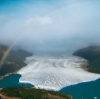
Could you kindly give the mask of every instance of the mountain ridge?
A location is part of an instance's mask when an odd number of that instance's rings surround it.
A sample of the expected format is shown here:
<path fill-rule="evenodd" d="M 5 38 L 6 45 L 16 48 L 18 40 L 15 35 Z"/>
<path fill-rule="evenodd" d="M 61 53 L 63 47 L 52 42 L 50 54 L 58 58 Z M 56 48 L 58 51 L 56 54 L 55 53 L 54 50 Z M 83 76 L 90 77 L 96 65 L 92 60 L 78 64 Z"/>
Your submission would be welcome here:
<path fill-rule="evenodd" d="M 18 50 L 14 51 L 16 50 L 11 50 L 8 54 L 0 69 L 0 76 L 3 76 L 7 74 L 16 72 L 17 71 L 23 67 L 27 65 L 25 62 L 24 63 L 26 57 L 30 56 L 34 55 L 33 54 L 21 49 Z M 8 48 L 9 47 L 2 44 L 0 44 L 0 62 L 2 58 L 4 53 Z"/>
<path fill-rule="evenodd" d="M 88 60 L 88 65 L 86 66 L 87 70 L 87 71 L 95 73 L 99 73 L 100 75 L 100 46 L 89 46 L 85 48 L 83 48 L 78 50 L 73 53 L 74 56 L 78 56 L 84 58 Z"/>

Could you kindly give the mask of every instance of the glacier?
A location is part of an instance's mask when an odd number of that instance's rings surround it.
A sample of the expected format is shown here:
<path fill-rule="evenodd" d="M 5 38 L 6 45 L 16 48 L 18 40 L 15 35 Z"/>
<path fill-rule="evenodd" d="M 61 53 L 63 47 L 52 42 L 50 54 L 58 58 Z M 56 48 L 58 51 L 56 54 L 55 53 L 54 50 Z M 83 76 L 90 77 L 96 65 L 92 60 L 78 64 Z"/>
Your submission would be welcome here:
<path fill-rule="evenodd" d="M 50 57 L 42 56 L 30 56 L 32 57 L 27 57 L 25 63 L 26 61 L 27 66 L 26 66 L 18 71 L 17 73 L 22 75 L 20 79 L 19 78 L 19 82 L 29 82 L 35 86 L 37 88 L 50 90 L 54 90 L 57 91 L 67 86 L 73 85 L 78 83 L 91 81 L 100 78 L 100 74 L 91 73 L 83 69 L 82 66 L 83 64 L 87 64 L 87 60 L 84 59 L 80 57 L 74 56 L 66 57 L 68 56 L 48 56 Z"/>

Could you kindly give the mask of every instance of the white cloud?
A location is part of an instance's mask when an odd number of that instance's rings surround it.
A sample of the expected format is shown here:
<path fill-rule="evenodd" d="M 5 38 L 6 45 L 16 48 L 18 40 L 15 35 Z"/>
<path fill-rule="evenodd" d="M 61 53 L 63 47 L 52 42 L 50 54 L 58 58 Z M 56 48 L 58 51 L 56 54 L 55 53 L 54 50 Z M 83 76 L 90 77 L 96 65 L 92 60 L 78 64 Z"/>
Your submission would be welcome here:
<path fill-rule="evenodd" d="M 97 5 L 97 2 L 82 2 L 75 6 L 73 6 L 73 2 L 72 1 L 71 5 L 69 1 L 68 6 L 64 7 L 62 6 L 59 8 L 55 10 L 52 9 L 56 6 L 53 6 L 53 7 L 49 5 L 50 6 L 43 4 L 39 5 L 31 6 L 31 7 L 26 5 L 25 7 L 29 9 L 26 10 L 26 8 L 23 12 L 18 11 L 21 13 L 16 13 L 16 16 L 14 15 L 10 17 L 8 15 L 0 17 L 0 42 L 11 42 L 14 37 L 16 37 L 17 33 L 18 35 L 19 33 L 20 39 L 17 40 L 17 43 L 21 45 L 23 47 L 24 45 L 22 44 L 25 44 L 25 47 L 24 47 L 26 50 L 26 42 L 28 51 L 29 49 L 34 51 L 35 47 L 37 51 L 37 49 L 44 49 L 42 50 L 49 49 L 55 49 L 53 50 L 61 49 L 59 50 L 63 49 L 65 50 L 69 48 L 71 51 L 71 49 L 75 50 L 75 46 L 76 48 L 87 45 L 93 42 L 94 43 L 99 43 L 100 41 L 99 36 L 100 38 L 100 27 L 99 29 L 100 23 L 99 19 L 100 21 L 99 5 Z M 24 26 L 25 30 L 22 34 L 21 31 L 23 28 Z M 43 14 L 46 12 L 48 12 L 47 14 Z M 46 16 L 41 16 L 41 15 L 45 15 Z M 29 47 L 30 45 L 30 49 Z"/>
<path fill-rule="evenodd" d="M 33 24 L 40 24 L 38 25 L 43 24 L 41 25 L 46 24 L 52 24 L 52 19 L 49 17 L 37 17 L 33 18 L 29 18 L 27 21 L 26 19 L 25 26 Z"/>

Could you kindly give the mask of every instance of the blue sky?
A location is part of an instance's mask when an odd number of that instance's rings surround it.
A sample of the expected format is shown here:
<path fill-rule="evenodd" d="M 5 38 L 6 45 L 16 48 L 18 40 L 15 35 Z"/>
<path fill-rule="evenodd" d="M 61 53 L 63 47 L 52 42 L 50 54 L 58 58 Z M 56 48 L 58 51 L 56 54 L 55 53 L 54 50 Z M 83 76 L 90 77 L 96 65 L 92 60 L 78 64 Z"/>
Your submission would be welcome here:
<path fill-rule="evenodd" d="M 20 46 L 25 49 L 31 51 L 44 51 L 48 52 L 52 51 L 56 52 L 61 53 L 68 51 L 73 51 L 80 48 L 85 47 L 89 45 L 94 45 L 94 44 L 98 45 L 100 42 L 99 38 L 100 36 L 100 1 L 96 0 L 0 0 L 0 36 L 0 42 L 6 44 L 10 44 L 15 37 L 20 34 L 20 38 L 16 41 L 16 46 Z M 20 32 L 24 29 L 22 28 L 26 28 L 24 32 L 22 33 Z M 28 46 L 27 48 L 25 47 Z"/>
<path fill-rule="evenodd" d="M 61 1 L 60 0 L 0 0 L 0 9 L 2 10 L 0 11 L 1 13 L 6 13 L 6 14 L 10 12 L 10 14 L 16 11 L 20 13 L 20 11 L 23 11 L 25 7 L 27 8 L 26 6 L 33 6 L 33 7 L 38 5 L 39 6 L 39 5 L 50 5 L 50 6 L 54 6 L 54 7 L 57 6 L 57 3 L 59 5 L 59 3 L 62 4 L 60 3 Z M 60 2 L 59 1 L 60 1 Z M 24 7 L 24 8 L 23 7 Z M 26 10 L 26 9 L 25 9 Z"/>

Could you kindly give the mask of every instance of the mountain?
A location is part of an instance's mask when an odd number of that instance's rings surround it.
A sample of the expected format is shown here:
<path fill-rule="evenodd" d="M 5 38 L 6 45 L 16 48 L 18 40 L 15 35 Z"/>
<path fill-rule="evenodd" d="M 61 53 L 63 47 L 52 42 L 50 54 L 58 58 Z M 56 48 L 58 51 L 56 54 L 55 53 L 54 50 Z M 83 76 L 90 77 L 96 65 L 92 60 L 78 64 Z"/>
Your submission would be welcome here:
<path fill-rule="evenodd" d="M 89 72 L 98 73 L 100 74 L 100 46 L 89 46 L 85 48 L 83 48 L 73 53 L 73 55 L 82 57 L 88 60 L 88 65 L 86 67 Z"/>
<path fill-rule="evenodd" d="M 0 94 L 1 98 L 0 99 L 2 98 L 3 99 L 72 99 L 72 95 L 71 97 L 70 95 L 57 92 L 44 90 L 42 89 L 31 88 L 23 87 L 7 87 L 9 88 L 4 88 L 0 90 Z"/>
<path fill-rule="evenodd" d="M 16 51 L 15 50 L 11 50 L 5 60 L 0 68 L 0 76 L 3 76 L 9 73 L 13 73 L 17 71 L 21 68 L 27 65 L 26 64 L 25 62 L 24 62 L 26 57 L 30 56 L 33 54 L 31 53 L 30 53 L 21 49 L 20 49 Z M 4 45 L 0 44 L 0 61 L 4 53 L 7 49 L 8 47 Z"/>

